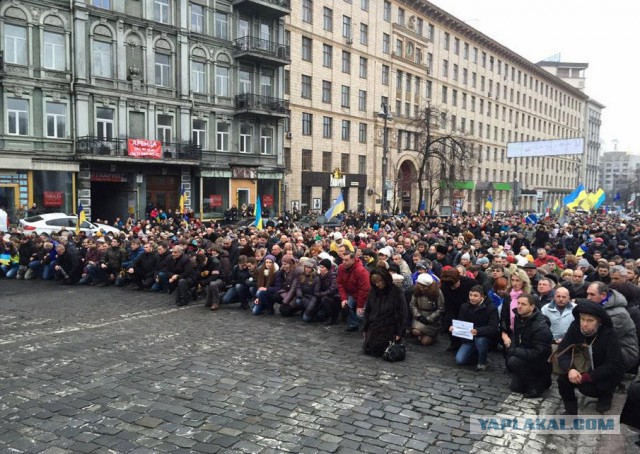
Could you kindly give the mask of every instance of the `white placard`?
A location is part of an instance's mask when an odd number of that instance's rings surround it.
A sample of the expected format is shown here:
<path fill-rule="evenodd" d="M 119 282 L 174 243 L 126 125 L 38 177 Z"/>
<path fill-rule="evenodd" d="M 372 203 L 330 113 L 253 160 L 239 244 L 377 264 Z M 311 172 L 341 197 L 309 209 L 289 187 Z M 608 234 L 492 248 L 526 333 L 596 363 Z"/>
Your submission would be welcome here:
<path fill-rule="evenodd" d="M 453 328 L 452 335 L 456 337 L 473 340 L 473 336 L 471 333 L 471 331 L 474 327 L 473 323 L 463 321 L 459 320 L 452 320 L 452 324 Z"/>

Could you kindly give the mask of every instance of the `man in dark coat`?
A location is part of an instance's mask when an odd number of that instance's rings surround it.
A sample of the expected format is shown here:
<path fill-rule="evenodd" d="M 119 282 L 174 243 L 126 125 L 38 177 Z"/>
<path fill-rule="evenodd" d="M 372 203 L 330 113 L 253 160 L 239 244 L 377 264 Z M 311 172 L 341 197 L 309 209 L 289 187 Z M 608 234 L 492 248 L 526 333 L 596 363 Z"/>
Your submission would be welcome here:
<path fill-rule="evenodd" d="M 143 247 L 143 251 L 133 262 L 127 271 L 129 278 L 132 282 L 134 287 L 139 290 L 148 289 L 153 285 L 155 272 L 158 260 L 158 255 L 153 249 L 152 244 L 146 243 Z"/>
<path fill-rule="evenodd" d="M 543 391 L 551 386 L 551 365 L 547 362 L 551 352 L 551 345 L 553 341 L 553 337 L 548 321 L 536 306 L 535 298 L 531 294 L 523 293 L 518 297 L 514 327 L 514 331 L 511 337 L 503 333 L 503 342 L 507 349 L 506 358 L 507 369 L 512 373 L 512 379 L 510 387 L 513 392 L 522 393 L 527 398 L 538 398 Z"/>
<path fill-rule="evenodd" d="M 78 253 L 66 248 L 63 244 L 58 244 L 56 247 L 56 251 L 58 255 L 54 269 L 56 276 L 56 278 L 65 284 L 75 284 L 80 280 L 82 273 L 82 265 Z"/>
<path fill-rule="evenodd" d="M 457 319 L 462 305 L 468 300 L 469 292 L 473 286 L 478 285 L 477 281 L 466 276 L 461 276 L 458 270 L 453 268 L 442 271 L 441 280 L 441 289 L 444 297 L 445 305 L 445 311 L 443 319 L 443 331 L 448 331 L 453 319 Z M 460 345 L 460 340 L 454 337 L 450 337 L 451 344 L 447 351 L 457 351 Z"/>
<path fill-rule="evenodd" d="M 179 245 L 173 247 L 171 252 L 173 259 L 173 264 L 170 270 L 171 275 L 168 281 L 170 290 L 176 290 L 176 306 L 182 306 L 188 305 L 192 297 L 190 290 L 194 282 L 195 278 L 194 265 L 190 257 L 184 253 L 184 248 Z"/>
<path fill-rule="evenodd" d="M 557 350 L 561 351 L 573 344 L 586 344 L 590 346 L 592 361 L 592 367 L 590 371 L 582 372 L 574 368 L 569 369 L 567 373 L 559 376 L 557 380 L 560 394 L 563 400 L 566 414 L 577 415 L 578 403 L 575 394 L 575 389 L 588 396 L 597 398 L 596 411 L 603 413 L 610 409 L 614 392 L 624 375 L 624 369 L 620 344 L 617 336 L 614 331 L 611 319 L 604 308 L 600 305 L 587 300 L 577 305 L 573 310 L 574 319 Z"/>

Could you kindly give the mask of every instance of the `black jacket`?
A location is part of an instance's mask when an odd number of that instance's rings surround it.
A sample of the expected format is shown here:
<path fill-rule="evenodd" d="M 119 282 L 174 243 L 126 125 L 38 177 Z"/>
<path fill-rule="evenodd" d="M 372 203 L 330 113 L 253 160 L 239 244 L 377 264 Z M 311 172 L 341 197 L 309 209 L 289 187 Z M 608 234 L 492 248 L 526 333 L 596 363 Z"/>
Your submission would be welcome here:
<path fill-rule="evenodd" d="M 407 318 L 407 306 L 403 291 L 395 285 L 390 285 L 381 292 L 372 286 L 365 307 L 363 331 L 366 332 L 371 328 L 380 331 L 387 327 L 393 328 L 394 336 L 403 337 L 405 332 L 405 326 Z"/>
<path fill-rule="evenodd" d="M 476 337 L 485 337 L 497 340 L 499 336 L 499 318 L 497 309 L 490 299 L 485 298 L 483 302 L 477 306 L 473 306 L 468 302 L 464 303 L 461 308 L 458 319 L 462 321 L 473 323 L 474 327 L 477 331 Z M 471 341 L 463 338 L 463 342 L 471 342 Z"/>
<path fill-rule="evenodd" d="M 155 272 L 156 274 L 162 272 L 169 272 L 173 264 L 173 258 L 170 251 L 166 251 L 165 254 L 158 254 L 158 258 L 156 267 Z"/>
<path fill-rule="evenodd" d="M 170 270 L 171 275 L 178 275 L 180 279 L 187 279 L 193 282 L 195 279 L 195 268 L 193 263 L 190 257 L 186 254 L 182 254 L 178 259 L 174 259 L 172 266 Z"/>
<path fill-rule="evenodd" d="M 142 252 L 135 260 L 132 266 L 134 269 L 135 273 L 145 278 L 153 277 L 155 272 L 158 260 L 158 254 L 155 252 Z"/>
<path fill-rule="evenodd" d="M 62 255 L 58 255 L 56 265 L 61 267 L 65 271 L 69 278 L 64 278 L 70 283 L 75 283 L 79 281 L 81 277 L 82 273 L 82 266 L 81 261 L 79 255 L 75 252 L 67 250 Z"/>
<path fill-rule="evenodd" d="M 553 336 L 550 328 L 548 319 L 541 313 L 539 309 L 535 308 L 533 314 L 527 318 L 523 318 L 516 313 L 514 327 L 514 332 L 511 338 L 512 342 L 507 354 L 526 361 L 532 364 L 548 364 L 548 359 L 551 353 L 551 345 L 553 342 Z"/>

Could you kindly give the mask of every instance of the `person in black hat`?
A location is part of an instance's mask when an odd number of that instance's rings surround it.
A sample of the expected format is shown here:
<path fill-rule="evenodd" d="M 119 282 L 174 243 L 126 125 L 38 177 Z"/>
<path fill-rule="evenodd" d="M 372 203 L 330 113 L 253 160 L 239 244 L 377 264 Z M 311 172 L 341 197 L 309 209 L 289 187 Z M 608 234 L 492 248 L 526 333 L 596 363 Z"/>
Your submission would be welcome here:
<path fill-rule="evenodd" d="M 436 247 L 436 257 L 433 263 L 437 263 L 443 268 L 446 266 L 450 266 L 452 265 L 451 261 L 447 255 L 448 251 L 447 245 L 439 244 Z"/>
<path fill-rule="evenodd" d="M 570 369 L 567 374 L 560 375 L 557 380 L 560 394 L 563 400 L 566 414 L 571 415 L 577 415 L 578 409 L 575 389 L 588 396 L 597 398 L 596 411 L 603 413 L 610 409 L 614 392 L 624 376 L 624 367 L 622 363 L 622 353 L 618 338 L 614 331 L 611 319 L 604 308 L 600 305 L 586 300 L 577 305 L 572 312 L 575 318 L 558 347 L 559 352 L 571 345 L 584 343 L 590 346 L 592 361 L 592 369 L 587 372 L 581 372 L 575 369 Z"/>

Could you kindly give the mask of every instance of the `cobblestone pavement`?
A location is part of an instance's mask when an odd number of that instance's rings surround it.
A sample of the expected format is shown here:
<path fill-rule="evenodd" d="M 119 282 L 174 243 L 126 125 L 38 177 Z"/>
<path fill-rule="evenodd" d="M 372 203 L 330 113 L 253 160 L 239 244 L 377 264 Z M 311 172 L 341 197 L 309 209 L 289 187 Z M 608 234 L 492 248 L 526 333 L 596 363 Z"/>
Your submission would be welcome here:
<path fill-rule="evenodd" d="M 455 366 L 453 355 L 444 352 L 446 341 L 428 349 L 409 343 L 406 362 L 390 364 L 360 354 L 361 334 L 346 333 L 342 325 L 326 327 L 274 316 L 252 316 L 233 305 L 212 313 L 199 302 L 177 309 L 168 295 L 109 288 L 62 287 L 50 282 L 1 280 L 0 285 L 0 346 L 3 364 L 0 373 L 0 452 L 117 452 L 236 452 L 447 453 L 451 452 L 546 453 L 634 452 L 636 436 L 623 429 L 624 436 L 594 437 L 523 435 L 497 436 L 469 435 L 469 414 L 558 414 L 559 400 L 555 388 L 546 399 L 525 400 L 508 393 L 508 380 L 498 355 L 493 353 L 491 369 L 483 373 Z M 624 395 L 616 395 L 617 411 Z"/>

